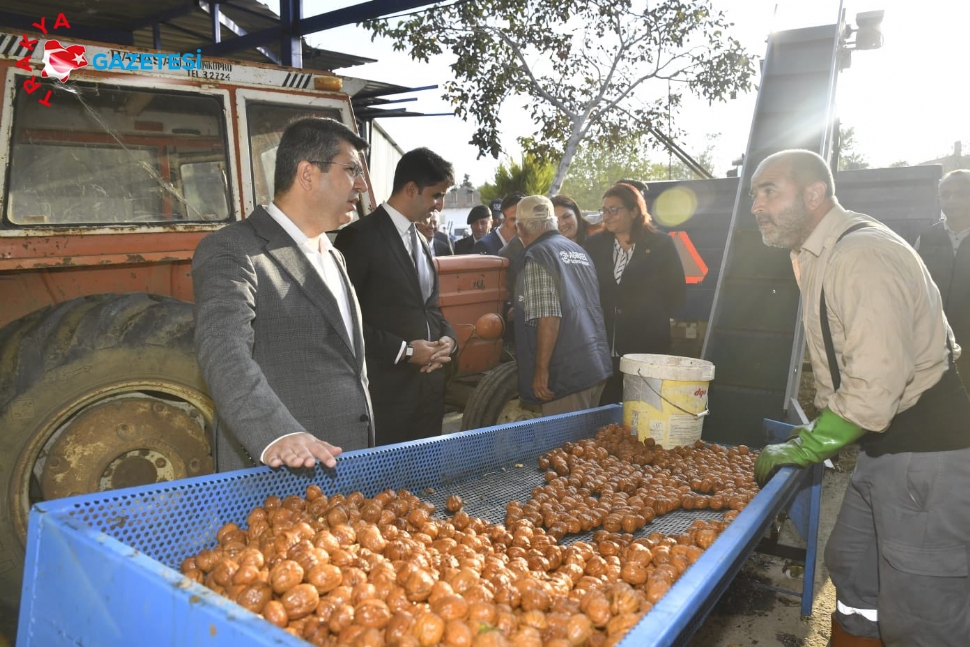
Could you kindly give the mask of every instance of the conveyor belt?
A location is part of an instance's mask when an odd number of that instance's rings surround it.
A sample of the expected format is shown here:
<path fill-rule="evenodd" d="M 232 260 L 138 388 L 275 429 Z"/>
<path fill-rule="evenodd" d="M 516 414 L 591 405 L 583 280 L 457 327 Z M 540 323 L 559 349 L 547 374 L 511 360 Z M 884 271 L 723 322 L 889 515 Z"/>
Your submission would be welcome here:
<path fill-rule="evenodd" d="M 509 467 L 504 467 L 495 472 L 486 473 L 478 477 L 427 491 L 414 493 L 436 505 L 436 516 L 446 517 L 445 502 L 449 495 L 454 494 L 461 496 L 464 502 L 463 510 L 470 515 L 480 517 L 492 523 L 504 524 L 506 505 L 509 501 L 515 500 L 525 503 L 529 499 L 532 488 L 546 484 L 543 471 L 523 463 L 517 463 Z M 658 517 L 635 533 L 635 537 L 646 536 L 654 532 L 660 532 L 666 535 L 675 535 L 686 531 L 695 519 L 720 520 L 723 513 L 706 509 L 702 510 L 678 510 Z M 562 545 L 568 545 L 577 541 L 591 541 L 592 532 L 568 535 L 558 542 Z"/>
<path fill-rule="evenodd" d="M 495 520 L 504 518 L 504 504 L 511 496 L 523 500 L 542 476 L 535 463 L 537 455 L 568 442 L 591 436 L 597 428 L 622 419 L 622 406 L 608 407 L 376 449 L 350 452 L 341 457 L 336 470 L 287 471 L 261 468 L 45 502 L 35 505 L 31 512 L 17 647 L 52 647 L 80 645 L 128 647 L 151 635 L 153 644 L 253 647 L 268 645 L 306 647 L 306 643 L 268 626 L 264 620 L 176 572 L 181 559 L 214 544 L 216 530 L 227 521 L 243 524 L 249 512 L 269 495 L 302 494 L 312 482 L 328 493 L 360 491 L 369 497 L 386 488 L 406 488 L 419 495 L 433 487 L 435 503 L 442 506 L 447 495 L 456 492 L 467 498 L 467 512 Z M 810 473 L 784 467 L 622 641 L 626 647 L 685 645 L 779 511 L 791 501 Z M 648 532 L 672 523 L 665 532 L 678 532 L 700 515 L 718 515 L 709 511 L 678 511 L 640 530 Z"/>

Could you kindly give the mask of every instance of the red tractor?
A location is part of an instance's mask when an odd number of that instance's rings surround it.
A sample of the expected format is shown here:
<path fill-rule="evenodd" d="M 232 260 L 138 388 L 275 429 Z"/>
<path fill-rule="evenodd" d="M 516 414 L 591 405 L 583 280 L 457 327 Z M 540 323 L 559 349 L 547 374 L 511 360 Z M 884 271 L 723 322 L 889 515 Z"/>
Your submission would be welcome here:
<path fill-rule="evenodd" d="M 276 147 L 285 125 L 296 116 L 328 116 L 355 128 L 351 101 L 334 75 L 249 63 L 205 59 L 197 69 L 78 69 L 64 82 L 40 79 L 38 55 L 28 64 L 0 56 L 0 72 L 5 80 L 0 97 L 0 158 L 4 170 L 0 201 L 0 598 L 8 603 L 18 598 L 28 509 L 44 499 L 203 475 L 213 470 L 209 447 L 214 408 L 194 359 L 191 258 L 200 238 L 271 200 Z M 475 322 L 491 325 L 504 300 L 504 259 L 477 256 L 440 259 L 442 308 L 457 331 L 462 350 L 454 378 L 485 372 L 499 364 L 502 352 L 501 329 L 476 332 Z M 476 426 L 494 423 L 507 401 L 496 410 L 473 393 Z M 99 55 L 127 61 L 140 55 L 83 43 L 88 61 Z M 502 364 L 504 380 L 486 382 L 492 397 L 506 393 L 515 379 Z M 374 195 L 365 195 L 361 214 L 374 207 Z"/>

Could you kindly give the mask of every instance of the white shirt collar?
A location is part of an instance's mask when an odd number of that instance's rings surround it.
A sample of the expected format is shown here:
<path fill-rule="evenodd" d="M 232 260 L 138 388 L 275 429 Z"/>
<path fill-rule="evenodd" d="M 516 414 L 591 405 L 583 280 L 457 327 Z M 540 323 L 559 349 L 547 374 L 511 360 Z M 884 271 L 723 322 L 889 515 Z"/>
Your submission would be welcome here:
<path fill-rule="evenodd" d="M 386 210 L 399 233 L 403 237 L 407 235 L 408 231 L 412 224 L 411 221 L 388 203 L 384 202 L 381 206 Z"/>
<path fill-rule="evenodd" d="M 310 238 L 303 233 L 300 229 L 278 206 L 271 202 L 263 207 L 267 212 L 286 232 L 299 246 L 315 252 L 321 251 L 328 252 L 333 248 L 328 236 L 324 233 L 314 238 Z"/>
<path fill-rule="evenodd" d="M 960 236 L 964 236 L 970 233 L 970 228 L 967 228 L 960 231 L 955 231 L 950 227 L 948 219 L 944 215 L 942 219 L 945 227 L 946 231 L 952 235 Z"/>
<path fill-rule="evenodd" d="M 495 231 L 497 236 L 500 240 L 502 242 L 503 246 L 507 244 L 509 242 L 504 239 L 504 238 L 501 233 L 501 227 L 499 227 L 495 229 Z"/>

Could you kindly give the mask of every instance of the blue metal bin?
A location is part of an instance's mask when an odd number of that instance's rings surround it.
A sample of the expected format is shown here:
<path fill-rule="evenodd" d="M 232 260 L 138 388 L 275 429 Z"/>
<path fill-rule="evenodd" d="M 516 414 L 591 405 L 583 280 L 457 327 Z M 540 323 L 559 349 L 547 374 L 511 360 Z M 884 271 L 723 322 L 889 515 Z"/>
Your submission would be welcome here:
<path fill-rule="evenodd" d="M 335 469 L 294 471 L 261 468 L 56 500 L 35 505 L 31 512 L 18 639 L 19 647 L 167 645 L 185 647 L 196 645 L 216 646 L 307 645 L 182 575 L 177 570 L 182 559 L 214 545 L 217 528 L 230 521 L 243 525 L 250 511 L 270 495 L 302 494 L 310 483 L 318 483 L 326 494 L 359 490 L 369 497 L 388 487 L 406 488 L 441 505 L 448 494 L 462 491 L 467 512 L 494 521 L 504 520 L 505 504 L 512 497 L 524 500 L 543 475 L 536 467 L 537 456 L 568 441 L 590 437 L 599 427 L 622 420 L 622 407 L 615 405 L 582 412 L 344 454 Z M 798 495 L 804 506 L 818 471 L 783 468 L 622 642 L 627 646 L 674 645 L 686 643 L 726 588 L 773 518 Z M 687 527 L 697 515 L 685 511 L 662 517 L 640 532 L 653 532 L 661 520 Z M 810 567 L 806 568 L 807 603 L 810 610 L 814 547 L 809 536 Z M 781 433 L 789 426 L 772 423 Z M 701 510 L 709 518 L 720 514 Z"/>

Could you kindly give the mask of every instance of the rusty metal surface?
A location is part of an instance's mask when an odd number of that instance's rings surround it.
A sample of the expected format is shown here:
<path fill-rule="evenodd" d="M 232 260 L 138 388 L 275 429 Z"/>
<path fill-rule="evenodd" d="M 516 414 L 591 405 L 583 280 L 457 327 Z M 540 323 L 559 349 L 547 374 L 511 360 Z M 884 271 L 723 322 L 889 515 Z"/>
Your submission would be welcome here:
<path fill-rule="evenodd" d="M 213 469 L 207 441 L 199 418 L 194 418 L 181 408 L 155 398 L 145 397 L 128 397 L 97 404 L 84 410 L 71 420 L 55 442 L 46 460 L 41 480 L 43 495 L 47 499 L 166 481 L 209 473 Z"/>
<path fill-rule="evenodd" d="M 135 292 L 172 297 L 185 301 L 193 301 L 189 259 L 184 261 L 78 267 L 67 267 L 0 273 L 0 328 L 33 312 L 77 297 L 107 293 L 131 293 Z"/>
<path fill-rule="evenodd" d="M 509 260 L 500 257 L 479 255 L 440 257 L 435 259 L 439 272 L 439 305 L 443 314 L 455 330 L 459 347 L 458 366 L 455 378 L 486 371 L 500 362 L 503 345 L 502 338 L 488 340 L 480 337 L 475 332 L 475 322 L 483 315 L 489 313 L 502 314 L 508 295 L 505 286 L 505 272 Z"/>

